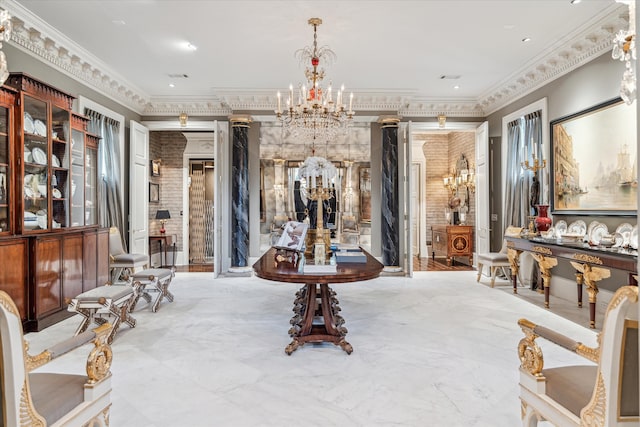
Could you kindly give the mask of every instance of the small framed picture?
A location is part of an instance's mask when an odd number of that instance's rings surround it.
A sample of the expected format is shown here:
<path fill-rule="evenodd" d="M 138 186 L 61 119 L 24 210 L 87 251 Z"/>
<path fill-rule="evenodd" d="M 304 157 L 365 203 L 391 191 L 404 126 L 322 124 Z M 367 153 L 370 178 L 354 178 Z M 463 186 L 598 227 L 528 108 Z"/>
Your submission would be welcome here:
<path fill-rule="evenodd" d="M 149 202 L 154 203 L 159 203 L 159 199 L 160 199 L 159 195 L 160 189 L 160 185 L 155 183 L 149 183 Z"/>
<path fill-rule="evenodd" d="M 153 176 L 160 176 L 160 160 L 151 160 L 150 175 Z"/>

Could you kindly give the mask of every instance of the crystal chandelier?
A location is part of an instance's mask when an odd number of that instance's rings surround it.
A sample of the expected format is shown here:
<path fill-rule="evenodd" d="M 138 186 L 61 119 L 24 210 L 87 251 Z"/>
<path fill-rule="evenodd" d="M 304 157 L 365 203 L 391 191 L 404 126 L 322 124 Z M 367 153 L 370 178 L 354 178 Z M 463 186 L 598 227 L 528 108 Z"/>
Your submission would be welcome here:
<path fill-rule="evenodd" d="M 0 49 L 2 48 L 2 41 L 9 41 L 10 39 L 12 26 L 11 21 L 11 17 L 6 9 L 0 12 Z M 9 75 L 8 66 L 5 54 L 0 50 L 0 85 L 4 84 Z"/>
<path fill-rule="evenodd" d="M 635 36 L 636 27 L 635 22 L 635 0 L 616 0 L 617 2 L 627 4 L 629 11 L 629 26 L 628 30 L 620 30 L 616 35 L 613 41 L 612 57 L 625 63 L 625 70 L 621 81 L 620 94 L 621 98 L 629 105 L 636 99 L 636 76 L 633 67 L 636 59 Z"/>
<path fill-rule="evenodd" d="M 317 28 L 323 21 L 319 18 L 312 18 L 307 22 L 314 28 L 314 37 L 313 44 L 297 51 L 296 56 L 301 63 L 309 62 L 311 66 L 305 69 L 306 84 L 301 84 L 295 92 L 293 86 L 289 86 L 288 96 L 286 100 L 286 110 L 282 110 L 281 92 L 277 92 L 277 108 L 276 113 L 278 121 L 295 136 L 306 138 L 310 140 L 324 139 L 330 141 L 340 134 L 344 134 L 353 121 L 354 112 L 352 108 L 353 102 L 353 92 L 349 97 L 347 110 L 344 98 L 344 85 L 337 93 L 334 101 L 331 82 L 326 89 L 321 85 L 325 75 L 324 69 L 319 68 L 321 60 L 329 63 L 336 58 L 335 53 L 326 46 L 318 47 L 317 40 Z"/>

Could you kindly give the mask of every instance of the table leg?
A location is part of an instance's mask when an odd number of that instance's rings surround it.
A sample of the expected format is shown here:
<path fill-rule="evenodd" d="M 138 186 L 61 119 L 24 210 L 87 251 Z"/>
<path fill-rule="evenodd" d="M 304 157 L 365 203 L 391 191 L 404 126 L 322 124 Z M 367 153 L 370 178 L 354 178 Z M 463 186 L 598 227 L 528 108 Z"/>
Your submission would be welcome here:
<path fill-rule="evenodd" d="M 532 253 L 533 258 L 535 259 L 538 264 L 542 277 L 543 286 L 544 286 L 545 303 L 545 308 L 549 308 L 550 286 L 552 276 L 551 273 L 551 269 L 557 265 L 557 258 L 547 257 L 540 253 Z"/>
<path fill-rule="evenodd" d="M 578 307 L 582 307 L 583 297 L 583 276 L 582 272 L 578 271 L 577 270 L 575 275 L 576 277 L 577 290 L 578 306 Z"/>
<path fill-rule="evenodd" d="M 290 322 L 292 326 L 288 331 L 293 340 L 284 350 L 289 356 L 299 347 L 308 342 L 329 342 L 341 347 L 347 354 L 351 354 L 353 348 L 345 339 L 348 330 L 343 326 L 345 320 L 337 313 L 341 311 L 335 292 L 326 284 L 307 284 L 296 293 L 293 311 L 295 313 Z M 322 324 L 314 324 L 314 319 L 317 315 L 322 317 Z"/>
<path fill-rule="evenodd" d="M 610 272 L 608 269 L 600 267 L 593 267 L 589 264 L 585 263 L 583 264 L 576 262 L 570 261 L 573 267 L 578 271 L 582 273 L 583 279 L 589 298 L 590 324 L 590 328 L 594 329 L 596 324 L 595 322 L 597 295 L 599 291 L 597 284 L 598 281 L 610 277 Z"/>
<path fill-rule="evenodd" d="M 511 269 L 511 275 L 513 286 L 513 293 L 517 295 L 517 278 L 519 270 L 519 257 L 522 252 L 523 251 L 511 248 L 507 248 L 507 255 L 510 263 Z"/>

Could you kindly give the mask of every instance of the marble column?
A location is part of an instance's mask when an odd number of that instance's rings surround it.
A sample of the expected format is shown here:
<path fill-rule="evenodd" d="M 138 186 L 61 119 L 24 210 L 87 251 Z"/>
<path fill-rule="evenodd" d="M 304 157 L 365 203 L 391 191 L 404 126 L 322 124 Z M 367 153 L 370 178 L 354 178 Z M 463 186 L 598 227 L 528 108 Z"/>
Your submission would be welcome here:
<path fill-rule="evenodd" d="M 382 131 L 382 172 L 381 181 L 382 185 L 381 202 L 381 235 L 383 264 L 387 267 L 399 267 L 400 260 L 399 229 L 400 225 L 399 218 L 399 196 L 398 173 L 398 127 L 399 119 L 396 117 L 386 117 L 380 119 Z"/>
<path fill-rule="evenodd" d="M 231 254 L 231 268 L 239 268 L 248 267 L 249 251 L 249 151 L 248 131 L 251 119 L 247 116 L 232 116 L 230 119 L 232 127 L 232 183 L 231 187 L 232 196 L 231 201 L 232 205 L 231 232 L 232 241 Z"/>

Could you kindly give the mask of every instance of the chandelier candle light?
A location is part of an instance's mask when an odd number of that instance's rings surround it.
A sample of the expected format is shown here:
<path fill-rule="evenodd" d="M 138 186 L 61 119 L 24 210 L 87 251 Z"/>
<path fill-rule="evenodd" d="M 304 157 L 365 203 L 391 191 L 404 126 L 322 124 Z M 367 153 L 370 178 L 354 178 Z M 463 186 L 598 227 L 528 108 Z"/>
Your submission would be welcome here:
<path fill-rule="evenodd" d="M 331 82 L 326 90 L 321 86 L 325 75 L 324 69 L 319 68 L 321 60 L 329 63 L 336 58 L 335 53 L 326 46 L 318 47 L 317 40 L 317 28 L 323 21 L 319 18 L 311 18 L 308 22 L 314 29 L 314 38 L 313 45 L 297 50 L 296 55 L 301 63 L 308 61 L 311 66 L 305 69 L 306 84 L 300 85 L 296 93 L 290 84 L 286 103 L 286 110 L 282 110 L 282 96 L 280 92 L 277 93 L 277 107 L 276 114 L 283 127 L 287 128 L 296 136 L 308 137 L 314 139 L 321 137 L 325 137 L 327 141 L 332 140 L 339 134 L 345 133 L 347 128 L 352 124 L 354 114 L 353 107 L 353 92 L 349 96 L 348 110 L 344 98 L 344 86 L 338 90 L 334 101 Z"/>
<path fill-rule="evenodd" d="M 308 199 L 316 201 L 317 211 L 316 216 L 315 243 L 308 239 L 307 246 L 309 248 L 313 242 L 314 253 L 314 260 L 316 265 L 320 265 L 325 264 L 327 252 L 330 251 L 329 244 L 326 242 L 323 221 L 323 202 L 333 197 L 329 190 L 329 182 L 337 175 L 337 171 L 334 165 L 326 159 L 321 157 L 308 157 L 303 163 L 299 170 L 300 176 L 304 176 L 306 180 L 308 189 Z M 306 236 L 312 237 L 313 234 L 310 229 Z"/>

